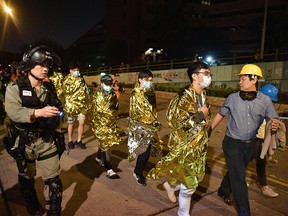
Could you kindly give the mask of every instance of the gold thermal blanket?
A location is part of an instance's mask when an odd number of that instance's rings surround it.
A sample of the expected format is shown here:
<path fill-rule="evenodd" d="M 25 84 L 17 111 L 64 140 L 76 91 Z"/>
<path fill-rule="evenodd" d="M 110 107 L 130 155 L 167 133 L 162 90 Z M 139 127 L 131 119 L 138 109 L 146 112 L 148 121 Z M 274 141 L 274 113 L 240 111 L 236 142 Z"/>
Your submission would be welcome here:
<path fill-rule="evenodd" d="M 155 91 L 153 88 L 148 91 L 142 90 L 139 88 L 139 84 L 136 84 L 134 89 L 132 90 L 130 98 L 129 123 L 129 127 L 128 144 L 128 157 L 129 161 L 134 160 L 139 155 L 145 152 L 151 143 L 151 156 L 158 156 L 161 154 L 162 146 L 162 141 L 160 141 L 157 132 L 160 128 L 160 124 L 157 120 L 156 100 Z"/>
<path fill-rule="evenodd" d="M 101 88 L 102 87 L 98 87 L 93 95 L 92 108 L 93 119 L 92 120 L 92 130 L 99 141 L 101 151 L 107 151 L 114 145 L 119 145 L 121 139 L 119 135 L 120 131 L 116 124 L 117 116 L 118 105 L 118 101 L 116 96 L 114 92 L 108 93 L 110 94 L 105 95 Z"/>
<path fill-rule="evenodd" d="M 167 121 L 171 131 L 168 145 L 169 151 L 167 155 L 161 158 L 161 159 L 156 165 L 148 174 L 147 178 L 157 179 L 166 176 L 170 185 L 176 186 L 180 183 L 184 184 L 187 188 L 197 188 L 199 182 L 203 179 L 205 172 L 205 168 L 207 156 L 206 156 L 208 144 L 208 126 L 211 120 L 210 115 L 210 111 L 205 120 L 197 122 L 195 120 L 198 110 L 195 90 L 191 86 L 182 93 L 176 96 L 171 101 L 168 107 L 167 114 Z M 207 106 L 205 92 L 198 96 L 201 97 L 203 103 Z"/>

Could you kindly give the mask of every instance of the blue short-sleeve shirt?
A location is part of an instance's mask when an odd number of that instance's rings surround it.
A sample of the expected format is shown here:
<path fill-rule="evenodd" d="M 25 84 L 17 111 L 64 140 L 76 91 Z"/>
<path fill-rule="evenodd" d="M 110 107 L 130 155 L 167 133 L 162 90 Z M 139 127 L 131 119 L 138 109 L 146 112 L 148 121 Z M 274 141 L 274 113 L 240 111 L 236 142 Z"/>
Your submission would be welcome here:
<path fill-rule="evenodd" d="M 243 100 L 240 97 L 239 92 L 233 93 L 229 95 L 220 109 L 219 114 L 227 117 L 227 126 L 226 135 L 235 139 L 244 140 L 249 140 L 255 138 L 258 130 L 264 119 L 267 121 L 273 118 L 277 118 L 279 117 L 272 102 L 269 97 L 265 95 L 258 91 L 255 99 L 251 101 Z"/>

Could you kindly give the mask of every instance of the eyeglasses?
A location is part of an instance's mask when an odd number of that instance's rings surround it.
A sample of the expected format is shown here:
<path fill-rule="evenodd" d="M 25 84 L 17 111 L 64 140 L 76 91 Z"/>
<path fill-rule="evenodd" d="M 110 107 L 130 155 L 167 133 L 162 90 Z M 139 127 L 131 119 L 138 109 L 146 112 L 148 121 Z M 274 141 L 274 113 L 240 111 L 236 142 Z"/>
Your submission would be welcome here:
<path fill-rule="evenodd" d="M 210 72 L 206 71 L 202 72 L 197 72 L 197 74 L 201 73 L 205 75 L 205 76 L 212 77 L 213 76 Z"/>

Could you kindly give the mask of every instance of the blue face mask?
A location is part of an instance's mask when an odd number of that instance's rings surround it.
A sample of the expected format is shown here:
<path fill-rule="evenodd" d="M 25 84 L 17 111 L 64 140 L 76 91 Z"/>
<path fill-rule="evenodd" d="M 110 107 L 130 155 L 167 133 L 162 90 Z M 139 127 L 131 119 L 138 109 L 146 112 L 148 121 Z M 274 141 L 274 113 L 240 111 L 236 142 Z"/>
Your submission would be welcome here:
<path fill-rule="evenodd" d="M 74 77 L 78 77 L 80 74 L 80 72 L 78 71 L 73 71 L 72 74 Z"/>
<path fill-rule="evenodd" d="M 109 93 L 110 91 L 111 93 L 112 87 L 113 86 L 108 86 L 104 85 L 103 88 L 103 90 Z"/>
<path fill-rule="evenodd" d="M 149 81 L 144 81 L 143 84 L 144 89 L 147 89 L 152 87 L 153 85 L 153 83 Z"/>

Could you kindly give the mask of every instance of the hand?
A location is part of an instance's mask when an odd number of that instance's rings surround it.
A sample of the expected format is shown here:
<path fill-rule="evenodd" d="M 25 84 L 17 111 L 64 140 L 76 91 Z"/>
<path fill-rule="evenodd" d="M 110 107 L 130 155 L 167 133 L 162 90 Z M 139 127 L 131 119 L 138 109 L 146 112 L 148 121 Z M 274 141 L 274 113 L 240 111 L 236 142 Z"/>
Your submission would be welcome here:
<path fill-rule="evenodd" d="M 279 127 L 279 122 L 277 120 L 271 119 L 271 131 L 277 131 Z"/>
<path fill-rule="evenodd" d="M 201 107 L 200 111 L 202 111 L 205 118 L 206 118 L 207 114 L 208 114 L 209 110 L 206 105 L 205 105 Z"/>
<path fill-rule="evenodd" d="M 60 112 L 59 112 L 58 108 L 57 108 L 53 106 L 47 106 L 45 107 L 40 109 L 36 109 L 34 113 L 35 117 L 35 118 L 42 117 L 48 118 L 51 117 L 55 117 L 55 116 L 59 115 Z"/>

